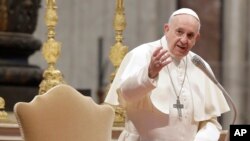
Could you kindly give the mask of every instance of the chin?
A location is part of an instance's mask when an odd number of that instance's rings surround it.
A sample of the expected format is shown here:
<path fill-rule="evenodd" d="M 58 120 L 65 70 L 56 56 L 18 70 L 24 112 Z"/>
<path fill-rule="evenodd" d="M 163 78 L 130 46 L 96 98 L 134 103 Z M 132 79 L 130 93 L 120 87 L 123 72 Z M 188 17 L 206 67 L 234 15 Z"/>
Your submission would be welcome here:
<path fill-rule="evenodd" d="M 189 52 L 182 53 L 178 52 L 172 53 L 170 51 L 170 55 L 174 58 L 180 60 L 185 57 L 188 53 Z"/>
<path fill-rule="evenodd" d="M 180 54 L 176 55 L 182 58 L 185 57 L 188 53 L 188 51 L 184 51 L 186 52 L 178 53 Z"/>
<path fill-rule="evenodd" d="M 178 54 L 180 55 L 175 55 L 175 58 L 180 60 L 186 56 L 188 54 L 180 54 L 182 55 Z"/>

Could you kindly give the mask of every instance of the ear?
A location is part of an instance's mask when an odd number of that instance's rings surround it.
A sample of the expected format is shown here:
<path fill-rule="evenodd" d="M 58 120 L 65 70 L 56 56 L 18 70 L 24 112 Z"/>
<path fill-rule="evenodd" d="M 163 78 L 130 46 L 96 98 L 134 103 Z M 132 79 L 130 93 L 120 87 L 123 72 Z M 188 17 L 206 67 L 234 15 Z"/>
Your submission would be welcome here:
<path fill-rule="evenodd" d="M 196 40 L 196 42 L 199 40 L 201 35 L 199 34 L 201 33 L 198 33 L 195 40 Z"/>
<path fill-rule="evenodd" d="M 169 30 L 169 24 L 167 23 L 168 24 L 164 24 L 164 33 L 167 33 Z"/>

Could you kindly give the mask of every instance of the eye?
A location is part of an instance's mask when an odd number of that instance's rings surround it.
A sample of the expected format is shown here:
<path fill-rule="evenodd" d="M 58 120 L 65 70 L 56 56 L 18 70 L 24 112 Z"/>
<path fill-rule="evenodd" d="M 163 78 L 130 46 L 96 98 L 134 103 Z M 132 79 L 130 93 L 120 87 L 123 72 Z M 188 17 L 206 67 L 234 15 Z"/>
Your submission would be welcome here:
<path fill-rule="evenodd" d="M 184 32 L 182 30 L 178 29 L 177 31 L 176 29 L 176 34 L 177 36 L 181 36 Z"/>
<path fill-rule="evenodd" d="M 194 33 L 190 33 L 188 35 L 187 33 L 187 37 L 190 39 L 193 39 L 194 37 Z"/>

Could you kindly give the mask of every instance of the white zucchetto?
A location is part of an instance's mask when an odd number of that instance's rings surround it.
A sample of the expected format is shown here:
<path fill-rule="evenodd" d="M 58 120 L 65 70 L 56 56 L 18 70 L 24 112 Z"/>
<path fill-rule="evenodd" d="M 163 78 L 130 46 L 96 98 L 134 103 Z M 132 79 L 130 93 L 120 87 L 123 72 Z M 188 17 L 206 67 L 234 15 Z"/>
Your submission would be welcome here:
<path fill-rule="evenodd" d="M 172 16 L 171 14 L 170 18 L 176 15 L 182 14 L 186 14 L 190 15 L 194 17 L 199 21 L 200 21 L 198 15 L 196 14 L 197 13 L 192 10 L 193 9 L 186 8 L 182 8 L 180 9 L 179 9 L 172 13 Z"/>

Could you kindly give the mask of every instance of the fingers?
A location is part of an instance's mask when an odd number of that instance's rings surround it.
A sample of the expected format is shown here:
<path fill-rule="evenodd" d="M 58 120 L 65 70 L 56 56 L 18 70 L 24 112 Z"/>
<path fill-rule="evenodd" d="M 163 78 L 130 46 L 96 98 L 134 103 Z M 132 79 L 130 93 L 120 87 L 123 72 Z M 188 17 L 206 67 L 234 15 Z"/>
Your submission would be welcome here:
<path fill-rule="evenodd" d="M 165 59 L 165 60 L 161 62 L 161 64 L 163 67 L 167 65 L 172 62 L 172 59 L 169 54 L 169 57 Z"/>
<path fill-rule="evenodd" d="M 162 56 L 161 55 L 160 61 L 162 66 L 164 66 L 168 64 L 172 61 L 172 58 L 171 58 L 169 53 L 168 52 L 166 53 Z"/>
<path fill-rule="evenodd" d="M 155 51 L 153 53 L 153 57 L 156 57 L 162 49 L 162 47 L 157 47 Z"/>
<path fill-rule="evenodd" d="M 171 62 L 172 61 L 169 53 L 167 50 L 162 48 L 163 47 L 161 47 L 157 48 L 153 53 L 153 56 L 151 58 L 151 64 L 152 62 L 155 66 L 156 67 L 164 66 Z"/>
<path fill-rule="evenodd" d="M 157 60 L 161 60 L 162 56 L 168 52 L 166 49 L 160 48 L 160 50 L 156 49 L 153 56 L 154 58 L 152 59 Z"/>
<path fill-rule="evenodd" d="M 161 48 L 163 47 L 158 47 L 153 53 L 149 66 L 149 74 L 148 74 L 150 78 L 155 78 L 163 67 L 170 63 L 172 60 L 171 56 L 170 58 L 170 53 L 165 49 Z"/>

